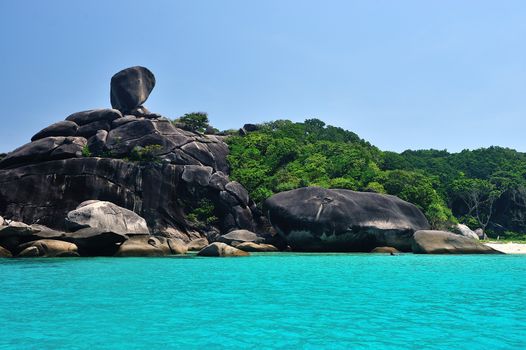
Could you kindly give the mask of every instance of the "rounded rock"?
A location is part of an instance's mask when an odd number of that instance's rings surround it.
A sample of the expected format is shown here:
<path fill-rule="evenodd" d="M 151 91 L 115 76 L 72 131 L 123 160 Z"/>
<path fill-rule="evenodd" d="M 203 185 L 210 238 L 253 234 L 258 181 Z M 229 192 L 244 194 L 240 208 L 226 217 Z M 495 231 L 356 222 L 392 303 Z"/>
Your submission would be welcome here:
<path fill-rule="evenodd" d="M 112 107 L 123 112 L 129 112 L 143 104 L 149 96 L 155 85 L 155 78 L 152 72 L 144 67 L 136 66 L 122 70 L 114 75 L 111 79 L 111 89 L 110 93 L 111 97 L 111 103 Z"/>

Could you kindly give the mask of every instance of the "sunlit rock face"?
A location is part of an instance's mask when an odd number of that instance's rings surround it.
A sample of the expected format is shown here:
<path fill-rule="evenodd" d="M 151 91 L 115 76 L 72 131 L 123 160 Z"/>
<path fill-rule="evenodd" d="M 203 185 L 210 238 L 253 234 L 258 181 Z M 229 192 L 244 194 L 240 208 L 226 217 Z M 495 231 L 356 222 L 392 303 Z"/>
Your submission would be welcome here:
<path fill-rule="evenodd" d="M 39 223 L 58 229 L 64 228 L 64 216 L 87 199 L 107 201 L 133 211 L 145 219 L 150 233 L 177 237 L 186 242 L 204 236 L 188 215 L 204 199 L 213 205 L 211 216 L 217 217 L 214 230 L 225 233 L 235 229 L 255 230 L 254 213 L 256 206 L 248 197 L 248 192 L 238 183 L 229 180 L 228 147 L 220 136 L 207 135 L 178 128 L 167 118 L 155 113 L 150 113 L 143 105 L 155 85 L 155 76 L 144 67 L 131 67 L 116 74 L 111 81 L 111 108 L 95 109 L 73 113 L 66 118 L 36 133 L 30 142 L 7 154 L 0 162 L 0 215 L 30 224 Z"/>
<path fill-rule="evenodd" d="M 264 210 L 273 226 L 281 236 L 285 238 L 293 250 L 300 251 L 332 251 L 336 252 L 357 251 L 370 252 L 374 247 L 385 246 L 390 246 L 402 251 L 411 251 L 412 237 L 415 231 L 429 228 L 429 222 L 417 207 L 394 196 L 367 192 L 361 192 L 339 189 L 325 189 L 317 187 L 307 187 L 275 194 L 264 202 Z"/>

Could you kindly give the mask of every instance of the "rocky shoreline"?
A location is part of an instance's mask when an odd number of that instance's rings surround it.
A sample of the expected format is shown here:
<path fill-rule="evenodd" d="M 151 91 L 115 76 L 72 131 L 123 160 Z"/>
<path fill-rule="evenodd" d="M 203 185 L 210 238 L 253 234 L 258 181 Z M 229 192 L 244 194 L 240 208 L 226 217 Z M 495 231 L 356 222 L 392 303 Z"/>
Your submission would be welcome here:
<path fill-rule="evenodd" d="M 368 192 L 307 187 L 275 194 L 258 207 L 241 183 L 229 180 L 228 149 L 223 136 L 189 129 L 149 110 L 143 105 L 155 85 L 155 76 L 145 67 L 131 67 L 115 74 L 111 81 L 111 108 L 77 112 L 35 134 L 28 143 L 7 154 L 0 163 L 0 257 L 142 256 L 161 256 L 185 254 L 189 251 L 198 251 L 197 256 L 248 256 L 252 252 L 300 251 L 313 252 L 368 252 L 394 254 L 401 252 L 432 254 L 500 254 L 499 249 L 479 243 L 477 234 L 465 227 L 460 227 L 459 233 L 432 231 L 426 218 L 417 207 L 394 196 Z M 242 132 L 251 132 L 247 126 Z"/>

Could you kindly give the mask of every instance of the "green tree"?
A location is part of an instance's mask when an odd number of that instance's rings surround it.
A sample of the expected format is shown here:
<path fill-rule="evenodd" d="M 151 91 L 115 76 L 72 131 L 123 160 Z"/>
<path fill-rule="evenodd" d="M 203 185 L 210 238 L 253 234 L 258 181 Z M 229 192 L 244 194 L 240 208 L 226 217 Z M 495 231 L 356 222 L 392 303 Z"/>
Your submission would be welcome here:
<path fill-rule="evenodd" d="M 188 113 L 179 118 L 174 121 L 175 124 L 184 128 L 191 131 L 199 132 L 203 133 L 209 125 L 209 122 L 207 113 L 201 112 L 194 112 L 192 113 Z"/>
<path fill-rule="evenodd" d="M 466 178 L 462 178 L 454 181 L 451 186 L 451 192 L 453 196 L 463 201 L 467 209 L 466 215 L 474 217 L 482 228 L 486 228 L 493 214 L 493 208 L 495 201 L 499 198 L 502 193 L 502 190 L 498 189 L 496 185 L 487 180 Z"/>

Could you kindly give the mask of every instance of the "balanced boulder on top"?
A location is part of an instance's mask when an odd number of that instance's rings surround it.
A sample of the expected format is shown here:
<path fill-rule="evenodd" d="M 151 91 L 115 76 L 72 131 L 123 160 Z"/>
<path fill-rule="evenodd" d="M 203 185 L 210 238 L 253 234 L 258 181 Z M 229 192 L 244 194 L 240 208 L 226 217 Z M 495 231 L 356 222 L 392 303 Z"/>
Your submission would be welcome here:
<path fill-rule="evenodd" d="M 123 70 L 115 74 L 111 79 L 111 103 L 112 107 L 121 111 L 127 113 L 140 106 L 146 101 L 155 85 L 155 78 L 152 72 L 145 67 L 135 66 Z"/>

